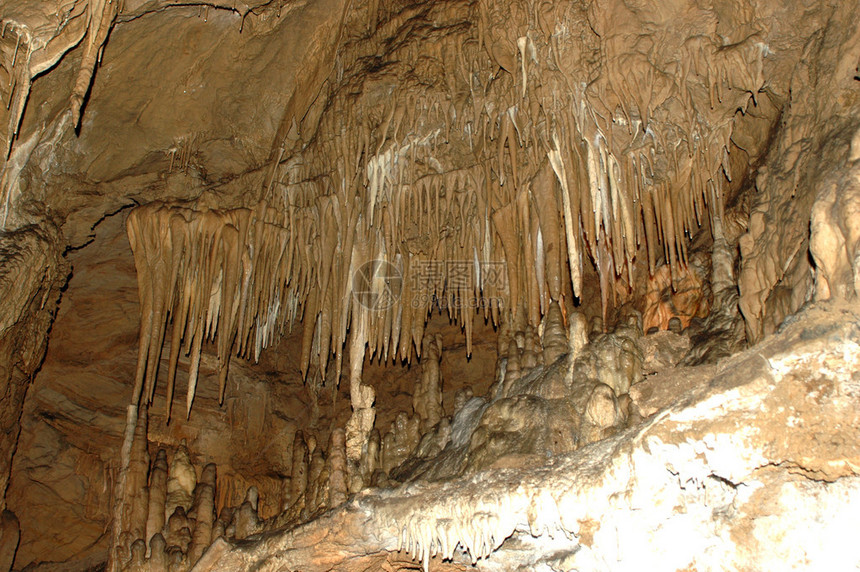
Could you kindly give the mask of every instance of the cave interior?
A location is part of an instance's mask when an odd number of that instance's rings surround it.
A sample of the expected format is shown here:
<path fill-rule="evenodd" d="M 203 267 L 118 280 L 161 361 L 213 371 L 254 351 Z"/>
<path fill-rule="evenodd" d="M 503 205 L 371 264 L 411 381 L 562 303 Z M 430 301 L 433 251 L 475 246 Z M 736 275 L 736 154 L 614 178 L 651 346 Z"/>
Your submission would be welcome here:
<path fill-rule="evenodd" d="M 860 96 L 860 1 L 784 0 L 0 0 L 0 488 L 0 570 L 146 572 L 435 570 L 535 571 L 860 569 Z"/>

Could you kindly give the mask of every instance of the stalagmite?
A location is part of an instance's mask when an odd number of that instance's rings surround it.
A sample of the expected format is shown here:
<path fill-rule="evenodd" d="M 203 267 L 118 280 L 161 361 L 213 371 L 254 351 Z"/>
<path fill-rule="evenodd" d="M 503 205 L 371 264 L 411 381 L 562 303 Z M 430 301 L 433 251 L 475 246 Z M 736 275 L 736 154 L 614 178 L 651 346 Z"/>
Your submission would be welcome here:
<path fill-rule="evenodd" d="M 167 546 L 162 534 L 159 532 L 152 536 L 149 545 L 149 560 L 150 572 L 168 572 L 168 558 L 166 550 Z"/>
<path fill-rule="evenodd" d="M 587 317 L 580 312 L 574 312 L 569 315 L 568 338 L 569 360 L 572 365 L 582 350 L 589 342 L 590 336 Z M 599 327 L 600 333 L 602 333 L 602 323 Z"/>
<path fill-rule="evenodd" d="M 183 553 L 187 552 L 188 546 L 191 540 L 190 523 L 185 510 L 182 506 L 177 506 L 167 522 L 166 530 L 167 534 L 166 539 L 168 546 L 179 546 Z"/>
<path fill-rule="evenodd" d="M 132 543 L 130 551 L 130 558 L 128 563 L 124 568 L 125 571 L 130 572 L 148 572 L 147 569 L 148 568 L 145 555 L 146 555 L 147 547 L 142 539 L 138 539 Z"/>
<path fill-rule="evenodd" d="M 593 442 L 603 438 L 607 429 L 615 426 L 620 422 L 621 416 L 617 400 L 613 389 L 603 384 L 597 384 L 592 391 L 586 406 L 585 415 L 590 425 L 584 438 L 588 442 Z"/>
<path fill-rule="evenodd" d="M 554 299 L 550 304 L 547 312 L 544 318 L 543 333 L 541 342 L 544 354 L 544 359 L 547 365 L 551 365 L 562 355 L 569 352 L 568 342 L 564 327 L 562 313 L 558 303 Z"/>
<path fill-rule="evenodd" d="M 416 382 L 416 386 L 413 393 L 412 405 L 415 413 L 421 421 L 421 430 L 423 434 L 438 423 L 442 415 L 442 400 L 440 363 L 442 358 L 442 337 L 438 334 L 434 335 L 426 334 L 423 341 L 422 362 L 422 371 L 420 380 Z"/>
<path fill-rule="evenodd" d="M 145 408 L 141 411 L 134 433 L 126 482 L 126 491 L 122 501 L 125 506 L 123 510 L 124 520 L 122 527 L 123 531 L 129 533 L 132 539 L 143 539 L 145 535 L 148 506 L 148 479 L 150 458 L 148 453 L 147 428 L 147 415 Z"/>
<path fill-rule="evenodd" d="M 112 521 L 107 568 L 108 572 L 117 572 L 120 568 L 127 553 L 128 548 L 133 540 L 128 531 L 122 529 L 127 527 L 128 520 L 127 515 L 129 507 L 127 500 L 129 473 L 135 432 L 138 427 L 139 394 L 140 386 L 135 386 L 132 403 L 126 407 L 126 420 L 120 453 L 119 466 L 119 474 L 114 486 L 114 494 L 112 510 Z"/>
<path fill-rule="evenodd" d="M 507 395 L 508 390 L 513 383 L 519 379 L 522 373 L 521 356 L 521 351 L 517 344 L 514 340 L 510 340 L 507 355 L 507 365 L 505 371 L 503 387 L 503 395 Z"/>
<path fill-rule="evenodd" d="M 193 499 L 193 494 L 197 481 L 196 471 L 191 461 L 184 439 L 175 452 L 169 468 L 166 490 L 165 515 L 169 518 L 174 512 L 177 507 L 182 507 L 184 512 L 190 510 Z"/>
<path fill-rule="evenodd" d="M 146 532 L 145 539 L 151 541 L 156 534 L 160 534 L 163 530 L 165 522 L 168 469 L 166 452 L 163 448 L 158 450 L 150 471 L 148 514 L 146 524 Z"/>
<path fill-rule="evenodd" d="M 381 438 L 379 430 L 374 428 L 369 435 L 366 455 L 362 458 L 361 469 L 364 482 L 370 483 L 374 473 L 380 465 L 381 449 Z"/>
<path fill-rule="evenodd" d="M 375 392 L 373 388 L 361 383 L 361 373 L 364 357 L 368 324 L 368 319 L 364 309 L 358 309 L 354 306 L 353 330 L 350 335 L 350 393 L 352 409 L 352 413 L 345 430 L 348 483 L 350 492 L 358 492 L 364 485 L 359 465 L 362 457 L 366 452 L 367 438 L 373 427 L 376 413 L 374 408 Z"/>
<path fill-rule="evenodd" d="M 217 480 L 217 466 L 213 463 L 209 463 L 203 469 L 200 480 L 195 489 L 194 502 L 192 511 L 196 520 L 193 531 L 191 544 L 188 553 L 188 561 L 193 562 L 197 561 L 212 541 L 212 532 L 215 513 L 215 488 Z"/>
<path fill-rule="evenodd" d="M 190 568 L 184 553 L 179 546 L 169 546 L 167 550 L 168 568 L 168 572 L 187 572 Z"/>
<path fill-rule="evenodd" d="M 149 543 L 149 568 L 150 572 L 168 572 L 167 551 L 167 544 L 160 532 L 153 536 Z"/>
<path fill-rule="evenodd" d="M 330 439 L 328 455 L 329 471 L 329 488 L 330 506 L 335 507 L 343 504 L 346 500 L 348 492 L 347 473 L 347 461 L 345 447 L 345 434 L 343 429 L 337 428 L 332 431 Z"/>
<path fill-rule="evenodd" d="M 323 498 L 324 492 L 328 490 L 328 482 L 329 478 L 326 469 L 326 461 L 320 446 L 317 446 L 314 450 L 309 464 L 308 477 L 308 481 L 306 510 L 311 514 L 324 504 Z"/>
<path fill-rule="evenodd" d="M 248 489 L 244 501 L 234 515 L 233 520 L 233 524 L 235 531 L 235 537 L 238 539 L 243 539 L 256 533 L 259 531 L 260 520 L 258 514 L 258 508 L 259 498 L 257 488 L 253 486 Z"/>
<path fill-rule="evenodd" d="M 421 422 L 417 415 L 409 417 L 405 412 L 401 412 L 397 416 L 389 431 L 382 440 L 381 449 L 381 468 L 385 473 L 389 473 L 407 459 L 419 443 L 421 436 Z"/>
<path fill-rule="evenodd" d="M 305 494 L 308 485 L 309 453 L 302 431 L 297 431 L 294 437 L 293 445 L 292 466 L 290 476 L 290 505 L 295 504 Z"/>

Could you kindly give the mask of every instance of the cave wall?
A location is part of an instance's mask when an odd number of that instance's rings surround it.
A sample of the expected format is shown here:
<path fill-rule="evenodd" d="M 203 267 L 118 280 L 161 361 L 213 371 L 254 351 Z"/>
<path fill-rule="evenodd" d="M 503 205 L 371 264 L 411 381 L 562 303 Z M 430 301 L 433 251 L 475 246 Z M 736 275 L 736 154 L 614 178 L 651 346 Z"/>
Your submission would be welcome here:
<path fill-rule="evenodd" d="M 850 182 L 856 159 L 852 142 L 858 131 L 858 88 L 857 69 L 860 52 L 857 28 L 840 24 L 856 7 L 848 3 L 821 15 L 828 20 L 822 29 L 812 34 L 803 46 L 803 56 L 791 73 L 791 82 L 774 142 L 757 174 L 748 231 L 739 241 L 742 265 L 739 277 L 740 307 L 746 320 L 748 338 L 754 342 L 774 332 L 786 317 L 795 312 L 812 297 L 813 288 L 818 299 L 855 297 L 857 285 L 855 277 L 857 249 L 857 192 Z M 838 286 L 830 288 L 831 275 Z"/>
<path fill-rule="evenodd" d="M 40 366 L 46 349 L 47 339 L 67 270 L 58 248 L 55 227 L 28 227 L 5 235 L 0 252 L 4 262 L 0 280 L 0 288 L 4 319 L 0 332 L 0 379 L 3 396 L 0 407 L 0 418 L 3 428 L 0 453 L 4 466 L 10 466 L 18 439 L 22 405 L 30 383 Z M 9 479 L 8 471 L 3 471 L 0 486 L 6 492 Z"/>

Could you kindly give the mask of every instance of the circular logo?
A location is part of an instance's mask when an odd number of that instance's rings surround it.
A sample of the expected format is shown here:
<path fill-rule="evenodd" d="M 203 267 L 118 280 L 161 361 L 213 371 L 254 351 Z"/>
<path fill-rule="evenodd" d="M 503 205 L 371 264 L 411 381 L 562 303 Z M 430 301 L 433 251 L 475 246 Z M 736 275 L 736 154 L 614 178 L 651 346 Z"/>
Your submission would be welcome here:
<path fill-rule="evenodd" d="M 402 292 L 403 280 L 401 271 L 395 266 L 383 260 L 372 260 L 365 263 L 355 271 L 352 278 L 353 282 L 352 292 L 356 302 L 366 309 L 373 311 L 382 311 L 391 307 L 399 301 Z"/>

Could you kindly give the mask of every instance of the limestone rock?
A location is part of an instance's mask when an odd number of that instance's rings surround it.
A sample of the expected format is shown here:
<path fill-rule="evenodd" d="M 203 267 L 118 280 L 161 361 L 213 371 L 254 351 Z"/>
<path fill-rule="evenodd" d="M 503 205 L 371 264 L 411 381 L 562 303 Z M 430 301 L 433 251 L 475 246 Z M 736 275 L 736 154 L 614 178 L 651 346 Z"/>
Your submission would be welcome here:
<path fill-rule="evenodd" d="M 676 366 L 689 351 L 691 344 L 689 337 L 666 330 L 658 332 L 638 339 L 638 347 L 642 355 L 642 374 L 649 375 Z"/>
<path fill-rule="evenodd" d="M 715 370 L 714 366 L 700 366 L 696 367 L 680 367 L 675 369 L 662 371 L 646 377 L 641 381 L 631 386 L 630 393 L 633 408 L 639 417 L 645 418 L 649 417 L 658 411 L 671 405 L 690 390 L 701 387 L 706 380 L 713 376 Z"/>
<path fill-rule="evenodd" d="M 17 517 L 10 511 L 4 510 L 0 516 L 0 570 L 11 570 L 15 555 L 20 538 L 20 527 Z"/>

